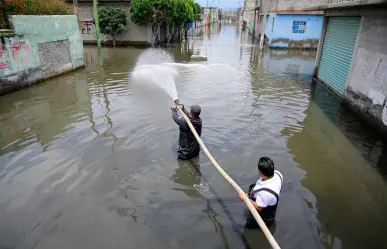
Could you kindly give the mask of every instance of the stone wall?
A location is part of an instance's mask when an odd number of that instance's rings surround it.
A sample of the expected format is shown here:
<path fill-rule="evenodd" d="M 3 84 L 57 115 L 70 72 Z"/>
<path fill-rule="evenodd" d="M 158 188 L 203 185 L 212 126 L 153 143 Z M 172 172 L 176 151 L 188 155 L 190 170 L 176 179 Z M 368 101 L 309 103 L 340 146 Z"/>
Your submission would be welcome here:
<path fill-rule="evenodd" d="M 75 16 L 12 16 L 11 18 L 14 28 L 14 36 L 1 38 L 0 49 L 0 95 L 28 86 L 37 81 L 79 68 L 84 65 L 83 56 L 83 45 L 78 26 L 77 20 Z"/>
<path fill-rule="evenodd" d="M 387 96 L 387 15 L 366 15 L 362 17 L 360 30 L 358 36 L 351 67 L 348 78 L 347 87 L 343 97 L 362 114 L 371 119 L 385 132 L 387 132 L 387 103 L 386 105 Z"/>

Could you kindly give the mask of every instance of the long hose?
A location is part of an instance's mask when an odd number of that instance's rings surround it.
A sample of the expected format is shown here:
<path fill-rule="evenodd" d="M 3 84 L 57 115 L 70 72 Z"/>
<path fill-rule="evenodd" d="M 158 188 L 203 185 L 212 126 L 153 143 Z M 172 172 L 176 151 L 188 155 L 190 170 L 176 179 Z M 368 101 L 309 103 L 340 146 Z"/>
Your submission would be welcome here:
<path fill-rule="evenodd" d="M 228 181 L 237 192 L 237 193 L 244 192 L 240 187 L 223 169 L 216 161 L 206 147 L 187 116 L 181 109 L 181 108 L 178 104 L 177 108 L 187 123 L 195 137 L 202 149 L 213 165 L 225 179 L 227 181 Z M 243 195 L 243 200 L 255 219 L 266 237 L 272 248 L 276 249 L 280 249 L 279 245 L 260 216 L 259 214 L 251 202 L 247 195 Z"/>

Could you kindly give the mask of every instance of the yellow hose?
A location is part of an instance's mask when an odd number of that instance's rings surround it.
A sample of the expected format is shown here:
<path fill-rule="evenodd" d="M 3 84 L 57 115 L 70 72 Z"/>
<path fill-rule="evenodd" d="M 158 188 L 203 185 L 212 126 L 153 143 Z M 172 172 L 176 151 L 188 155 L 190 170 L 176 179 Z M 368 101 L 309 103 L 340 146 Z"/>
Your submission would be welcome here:
<path fill-rule="evenodd" d="M 239 186 L 222 168 L 216 161 L 206 147 L 200 137 L 197 133 L 191 122 L 184 112 L 182 111 L 180 106 L 177 106 L 177 108 L 187 123 L 199 144 L 204 152 L 210 160 L 215 168 L 216 168 L 225 179 L 227 181 L 228 181 L 237 192 L 244 192 Z M 275 239 L 264 222 L 255 208 L 251 202 L 247 195 L 243 195 L 243 200 L 252 214 L 255 219 L 266 237 L 273 249 L 280 249 L 280 247 Z"/>

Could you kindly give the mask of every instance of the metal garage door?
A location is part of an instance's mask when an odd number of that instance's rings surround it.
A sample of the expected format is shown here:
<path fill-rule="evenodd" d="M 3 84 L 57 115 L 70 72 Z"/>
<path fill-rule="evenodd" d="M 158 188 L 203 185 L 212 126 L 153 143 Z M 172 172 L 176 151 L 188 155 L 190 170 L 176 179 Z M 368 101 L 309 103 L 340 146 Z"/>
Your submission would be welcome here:
<path fill-rule="evenodd" d="M 355 45 L 360 25 L 360 17 L 329 17 L 328 21 L 322 49 L 318 73 L 318 78 L 330 86 L 335 92 L 341 96 L 343 95 L 346 84 Z"/>

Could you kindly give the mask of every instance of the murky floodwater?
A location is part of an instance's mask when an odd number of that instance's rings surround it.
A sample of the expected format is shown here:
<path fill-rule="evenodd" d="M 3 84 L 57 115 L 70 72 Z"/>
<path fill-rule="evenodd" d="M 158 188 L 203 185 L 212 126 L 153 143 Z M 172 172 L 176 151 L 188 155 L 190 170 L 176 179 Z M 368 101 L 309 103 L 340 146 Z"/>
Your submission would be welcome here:
<path fill-rule="evenodd" d="M 86 68 L 0 98 L 0 248 L 166 248 L 269 248 L 268 243 L 260 231 L 244 229 L 244 205 L 238 199 L 234 191 L 211 165 L 204 155 L 190 162 L 177 161 L 175 153 L 178 129 L 171 119 L 168 98 L 156 103 L 151 99 L 133 93 L 128 81 L 128 75 L 143 49 L 129 48 L 103 48 L 104 66 L 100 68 L 96 48 L 86 47 Z M 385 231 L 387 220 L 387 150 L 379 136 L 344 107 L 322 87 L 311 83 L 315 52 L 259 51 L 236 26 L 221 26 L 199 32 L 186 44 L 168 48 L 178 61 L 185 61 L 193 53 L 207 54 L 210 62 L 231 64 L 233 68 L 215 67 L 210 71 L 181 69 L 177 87 L 180 99 L 187 104 L 199 103 L 202 107 L 203 138 L 209 149 L 224 168 L 244 188 L 257 179 L 256 160 L 263 155 L 272 157 L 285 178 L 276 224 L 272 231 L 282 248 L 386 248 Z"/>

